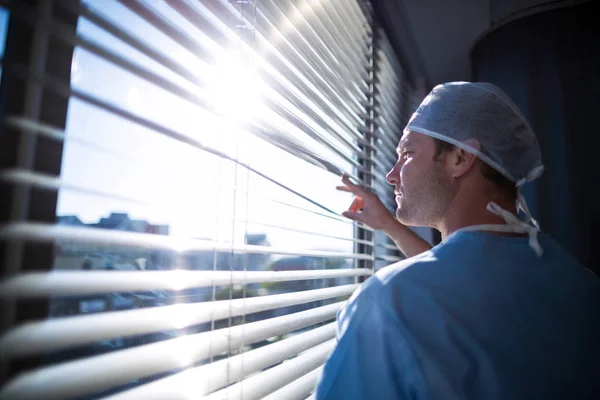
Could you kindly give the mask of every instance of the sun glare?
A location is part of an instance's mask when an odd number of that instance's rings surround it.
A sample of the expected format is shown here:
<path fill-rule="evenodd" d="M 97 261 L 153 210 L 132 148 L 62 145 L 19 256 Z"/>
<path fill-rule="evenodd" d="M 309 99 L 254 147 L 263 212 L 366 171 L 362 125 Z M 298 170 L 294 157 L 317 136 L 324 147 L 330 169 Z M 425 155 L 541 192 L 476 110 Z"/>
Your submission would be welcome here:
<path fill-rule="evenodd" d="M 256 117 L 262 105 L 261 87 L 262 83 L 256 71 L 252 56 L 239 51 L 231 50 L 226 50 L 217 56 L 213 68 L 212 75 L 207 88 L 208 99 L 214 106 L 218 114 L 224 117 L 230 122 L 241 125 Z"/>

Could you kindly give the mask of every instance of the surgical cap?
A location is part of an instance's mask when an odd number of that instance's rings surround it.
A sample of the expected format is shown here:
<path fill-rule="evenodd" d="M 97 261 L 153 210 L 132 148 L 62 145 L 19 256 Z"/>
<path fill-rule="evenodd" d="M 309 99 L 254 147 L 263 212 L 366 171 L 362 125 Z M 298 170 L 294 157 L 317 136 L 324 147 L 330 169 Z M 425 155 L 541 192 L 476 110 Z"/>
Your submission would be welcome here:
<path fill-rule="evenodd" d="M 451 82 L 436 86 L 424 100 L 411 118 L 405 130 L 424 134 L 453 144 L 476 155 L 483 161 L 519 186 L 538 177 L 543 171 L 540 147 L 533 131 L 517 107 L 501 89 L 491 83 L 473 82 Z M 469 145 L 468 139 L 477 141 L 480 146 L 479 150 Z"/>

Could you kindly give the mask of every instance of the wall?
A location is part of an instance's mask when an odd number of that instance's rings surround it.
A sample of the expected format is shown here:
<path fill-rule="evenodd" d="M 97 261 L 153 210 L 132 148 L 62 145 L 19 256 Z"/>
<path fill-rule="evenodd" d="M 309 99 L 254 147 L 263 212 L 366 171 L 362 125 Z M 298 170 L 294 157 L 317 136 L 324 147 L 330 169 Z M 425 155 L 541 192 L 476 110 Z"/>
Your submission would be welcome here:
<path fill-rule="evenodd" d="M 472 66 L 475 79 L 488 81 L 499 85 L 518 105 L 536 132 L 542 151 L 546 171 L 538 181 L 526 187 L 525 194 L 544 231 L 548 232 L 585 265 L 600 272 L 600 257 L 594 249 L 600 218 L 594 193 L 600 180 L 600 169 L 597 165 L 597 154 L 600 147 L 600 139 L 597 133 L 597 116 L 600 94 L 600 29 L 594 17 L 600 14 L 595 1 L 531 15 L 508 23 L 491 32 L 479 42 L 472 52 Z"/>

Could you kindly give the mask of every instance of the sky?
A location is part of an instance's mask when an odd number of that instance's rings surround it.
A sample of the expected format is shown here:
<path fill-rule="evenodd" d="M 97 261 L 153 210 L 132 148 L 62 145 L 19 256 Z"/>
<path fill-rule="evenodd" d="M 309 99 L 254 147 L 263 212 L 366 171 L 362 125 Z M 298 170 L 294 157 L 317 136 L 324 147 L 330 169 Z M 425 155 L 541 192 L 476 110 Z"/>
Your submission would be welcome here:
<path fill-rule="evenodd" d="M 272 246 L 291 248 L 352 251 L 352 242 L 264 227 L 244 222 L 248 220 L 347 238 L 352 238 L 352 225 L 283 205 L 271 200 L 275 199 L 306 209 L 322 212 L 319 208 L 231 162 L 181 143 L 101 110 L 73 97 L 69 104 L 61 175 L 66 183 L 101 190 L 111 196 L 101 196 L 65 188 L 60 190 L 57 215 L 76 215 L 85 222 L 94 222 L 112 212 L 126 212 L 133 218 L 147 220 L 151 223 L 169 225 L 171 235 L 208 238 L 242 244 L 246 233 L 266 233 Z M 348 171 L 353 171 L 349 163 L 293 127 L 286 121 L 268 113 L 259 96 L 268 88 L 254 72 L 252 64 L 240 59 L 236 49 L 224 51 L 162 2 L 150 3 L 180 28 L 215 52 L 215 65 L 207 64 L 113 0 L 87 0 L 86 3 L 127 30 L 208 81 L 203 90 L 197 88 L 81 17 L 77 29 L 79 34 L 119 53 L 199 95 L 222 109 L 228 118 L 221 118 L 164 90 L 81 48 L 75 50 L 72 68 L 72 86 L 103 99 L 231 155 L 339 213 L 345 210 L 352 200 L 351 195 L 335 190 L 341 178 L 293 156 L 239 129 L 240 119 L 259 118 L 268 121 L 272 128 L 288 133 Z M 232 222 L 233 216 L 243 222 Z"/>

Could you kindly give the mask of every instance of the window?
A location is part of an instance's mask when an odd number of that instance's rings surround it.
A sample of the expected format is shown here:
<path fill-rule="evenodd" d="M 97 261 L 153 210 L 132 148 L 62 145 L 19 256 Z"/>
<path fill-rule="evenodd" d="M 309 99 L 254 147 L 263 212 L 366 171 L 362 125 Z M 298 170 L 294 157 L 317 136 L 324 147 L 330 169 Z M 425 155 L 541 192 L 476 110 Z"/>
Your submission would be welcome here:
<path fill-rule="evenodd" d="M 96 398 L 116 394 L 124 398 L 169 398 L 175 396 L 304 398 L 310 395 L 322 365 L 335 343 L 335 314 L 344 301 L 379 264 L 399 259 L 397 250 L 384 238 L 339 216 L 352 200 L 348 194 L 334 190 L 343 171 L 388 200 L 391 190 L 380 178 L 393 161 L 386 146 L 397 142 L 410 88 L 383 32 L 374 23 L 368 2 L 353 1 L 137 1 L 95 0 L 51 2 L 32 1 L 12 5 L 11 15 L 32 25 L 33 35 L 49 52 L 58 43 L 69 48 L 70 75 L 68 81 L 49 73 L 51 58 L 42 50 L 38 62 L 50 64 L 41 78 L 16 67 L 7 71 L 24 80 L 26 87 L 42 90 L 41 113 L 7 113 L 4 123 L 20 137 L 34 138 L 41 152 L 58 144 L 60 151 L 50 153 L 58 171 L 43 170 L 36 159 L 3 164 L 2 184 L 14 186 L 14 198 L 29 192 L 31 207 L 10 215 L 0 232 L 10 251 L 1 254 L 14 268 L 2 285 L 3 296 L 19 302 L 44 297 L 47 316 L 22 325 L 15 317 L 0 343 L 13 371 L 0 393 L 8 397 Z M 36 214 L 36 191 L 53 193 L 55 224 Z M 67 107 L 63 122 L 47 121 L 42 107 L 57 108 L 44 97 L 49 92 L 59 95 Z M 51 250 L 44 265 L 32 263 L 30 243 L 45 243 Z M 35 362 L 20 367 L 19 360 L 36 358 Z"/>
<path fill-rule="evenodd" d="M 376 38 L 376 52 L 373 59 L 375 64 L 376 74 L 374 93 L 373 125 L 374 137 L 374 179 L 373 188 L 389 211 L 394 213 L 396 208 L 395 196 L 386 180 L 386 175 L 393 167 L 397 158 L 396 150 L 404 127 L 408 122 L 408 118 L 418 106 L 425 94 L 415 86 L 405 76 L 401 65 L 395 54 L 391 44 L 383 30 L 379 28 Z M 381 232 L 374 232 L 373 236 L 375 261 L 373 269 L 378 270 L 396 260 L 401 255 L 391 239 Z M 428 228 L 411 228 L 427 240 L 431 241 L 430 233 Z"/>

